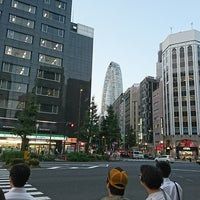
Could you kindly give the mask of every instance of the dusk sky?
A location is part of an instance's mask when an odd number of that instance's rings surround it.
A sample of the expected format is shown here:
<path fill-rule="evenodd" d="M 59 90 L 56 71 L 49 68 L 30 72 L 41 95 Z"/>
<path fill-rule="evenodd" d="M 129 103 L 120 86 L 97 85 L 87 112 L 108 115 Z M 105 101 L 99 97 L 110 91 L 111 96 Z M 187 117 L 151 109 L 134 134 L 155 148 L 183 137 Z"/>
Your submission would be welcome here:
<path fill-rule="evenodd" d="M 200 0 L 170 0 L 166 1 L 156 0 L 96 0 L 72 0 L 72 22 L 79 23 L 94 28 L 93 68 L 92 77 L 92 91 L 91 95 L 95 97 L 95 101 L 100 111 L 101 106 L 102 94 L 104 80 L 107 68 L 111 61 L 117 62 L 121 67 L 123 83 L 123 88 L 124 92 L 135 83 L 139 83 L 147 76 L 156 76 L 156 70 L 157 55 L 160 43 L 165 40 L 169 34 L 192 29 L 200 30 Z"/>

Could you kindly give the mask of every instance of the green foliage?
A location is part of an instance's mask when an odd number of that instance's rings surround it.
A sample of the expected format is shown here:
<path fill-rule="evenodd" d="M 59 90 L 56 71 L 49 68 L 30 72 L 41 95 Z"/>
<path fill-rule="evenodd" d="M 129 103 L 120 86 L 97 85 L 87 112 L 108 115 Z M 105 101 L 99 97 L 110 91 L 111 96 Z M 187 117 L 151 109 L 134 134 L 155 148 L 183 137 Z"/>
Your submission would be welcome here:
<path fill-rule="evenodd" d="M 29 94 L 27 97 L 25 107 L 23 111 L 18 113 L 17 117 L 18 123 L 18 128 L 17 126 L 14 130 L 13 128 L 13 133 L 21 137 L 22 138 L 22 142 L 21 149 L 23 151 L 27 149 L 29 144 L 29 140 L 27 139 L 27 135 L 31 135 L 35 130 L 35 126 L 37 117 L 37 106 L 35 96 L 34 94 Z"/>
<path fill-rule="evenodd" d="M 129 131 L 126 135 L 125 141 L 126 145 L 125 147 L 126 149 L 130 149 L 131 147 L 136 146 L 136 131 L 135 133 L 132 127 L 131 127 Z"/>
<path fill-rule="evenodd" d="M 39 160 L 36 158 L 31 158 L 27 160 L 24 160 L 24 152 L 22 151 L 5 151 L 1 156 L 1 161 L 3 161 L 6 163 L 3 166 L 3 167 L 8 168 L 12 167 L 15 164 L 22 163 L 26 163 L 32 167 L 38 167 L 39 165 Z"/>
<path fill-rule="evenodd" d="M 109 160 L 109 156 L 103 155 L 105 156 L 94 154 L 80 153 L 76 152 L 72 152 L 68 154 L 67 157 L 67 161 L 76 162 L 76 161 L 81 162 L 97 161 L 107 161 Z"/>
<path fill-rule="evenodd" d="M 118 122 L 117 117 L 115 114 L 112 106 L 109 106 L 107 112 L 108 112 L 107 116 L 103 116 L 101 120 L 101 124 L 100 126 L 101 128 L 100 135 L 102 139 L 101 141 L 102 145 L 100 146 L 107 146 L 108 149 L 112 149 L 112 145 L 113 143 L 118 144 L 120 144 L 121 140 L 121 137 L 120 130 Z M 104 149 L 103 149 L 101 150 L 106 150 Z"/>
<path fill-rule="evenodd" d="M 23 158 L 24 153 L 21 151 L 4 151 L 2 155 L 0 157 L 1 162 L 2 161 L 6 161 L 17 158 Z"/>
<path fill-rule="evenodd" d="M 89 147 L 92 146 L 96 146 L 96 144 L 99 139 L 99 116 L 97 113 L 97 106 L 94 101 L 94 97 L 92 97 L 92 100 L 88 109 L 86 113 L 84 118 L 83 123 L 80 130 L 80 140 L 86 143 L 86 152 L 88 152 Z"/>
<path fill-rule="evenodd" d="M 29 162 L 27 164 L 32 167 L 38 167 L 40 162 L 39 161 L 38 159 L 34 158 L 27 161 Z"/>

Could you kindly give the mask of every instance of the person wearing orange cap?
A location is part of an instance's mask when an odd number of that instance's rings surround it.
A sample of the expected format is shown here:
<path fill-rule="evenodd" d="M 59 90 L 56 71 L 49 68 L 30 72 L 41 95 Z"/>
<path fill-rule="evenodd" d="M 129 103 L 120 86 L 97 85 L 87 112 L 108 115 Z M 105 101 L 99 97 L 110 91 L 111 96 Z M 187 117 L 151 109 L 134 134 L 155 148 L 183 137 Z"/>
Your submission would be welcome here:
<path fill-rule="evenodd" d="M 127 198 L 123 197 L 125 192 L 125 189 L 128 183 L 128 176 L 126 172 L 127 171 L 125 171 L 119 167 L 109 170 L 109 171 L 107 179 L 107 186 L 108 196 L 105 197 L 100 200 L 128 200 Z"/>

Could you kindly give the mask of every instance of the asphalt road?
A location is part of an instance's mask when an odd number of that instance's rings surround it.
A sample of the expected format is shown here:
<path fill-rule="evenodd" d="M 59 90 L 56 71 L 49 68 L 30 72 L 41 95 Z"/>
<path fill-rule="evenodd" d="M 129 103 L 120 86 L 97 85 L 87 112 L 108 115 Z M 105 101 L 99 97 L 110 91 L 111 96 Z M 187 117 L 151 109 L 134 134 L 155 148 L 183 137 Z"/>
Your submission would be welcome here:
<path fill-rule="evenodd" d="M 109 167 L 115 167 L 119 166 L 128 172 L 129 178 L 129 182 L 126 191 L 125 196 L 133 200 L 144 200 L 147 195 L 144 189 L 140 184 L 138 175 L 139 171 L 140 165 L 146 163 L 150 164 L 155 165 L 154 161 L 144 160 L 140 161 L 134 160 L 129 161 L 109 162 L 101 163 L 103 162 L 95 163 L 70 163 L 66 162 L 46 163 L 41 163 L 41 168 L 37 169 L 33 169 L 31 175 L 29 182 L 35 187 L 53 200 L 62 200 L 66 199 L 79 200 L 81 199 L 86 200 L 97 200 L 102 197 L 107 195 L 106 186 L 106 180 Z M 172 164 L 171 163 L 172 170 L 171 179 L 175 180 L 182 186 L 184 193 L 184 200 L 190 199 L 195 200 L 200 199 L 200 191 L 199 187 L 200 183 L 200 165 L 198 165 L 194 162 L 191 163 L 187 162 L 177 162 Z"/>

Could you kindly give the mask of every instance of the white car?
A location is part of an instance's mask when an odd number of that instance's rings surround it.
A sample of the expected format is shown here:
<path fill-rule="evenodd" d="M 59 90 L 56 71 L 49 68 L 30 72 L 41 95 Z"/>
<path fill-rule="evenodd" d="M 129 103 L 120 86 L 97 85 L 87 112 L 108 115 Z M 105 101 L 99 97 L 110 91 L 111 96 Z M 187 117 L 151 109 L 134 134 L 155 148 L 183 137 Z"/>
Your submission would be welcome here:
<path fill-rule="evenodd" d="M 134 151 L 133 154 L 133 159 L 144 159 L 144 156 L 142 152 L 140 151 Z"/>
<path fill-rule="evenodd" d="M 174 163 L 175 160 L 172 156 L 168 155 L 160 155 L 160 156 L 155 158 L 154 160 L 156 161 L 154 162 L 165 161 L 169 163 Z"/>

